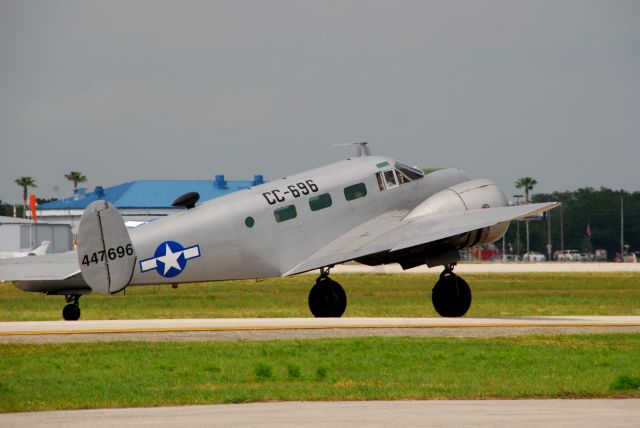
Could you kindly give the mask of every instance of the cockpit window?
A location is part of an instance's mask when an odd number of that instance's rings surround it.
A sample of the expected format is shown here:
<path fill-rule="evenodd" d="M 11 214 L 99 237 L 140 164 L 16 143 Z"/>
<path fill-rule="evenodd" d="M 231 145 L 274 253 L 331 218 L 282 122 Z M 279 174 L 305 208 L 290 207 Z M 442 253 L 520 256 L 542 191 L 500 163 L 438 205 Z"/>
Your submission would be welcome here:
<path fill-rule="evenodd" d="M 385 190 L 385 187 L 381 172 L 377 172 L 379 173 L 376 173 L 376 177 L 380 192 Z"/>
<path fill-rule="evenodd" d="M 424 177 L 424 173 L 418 169 L 401 163 L 396 161 L 395 165 L 396 169 L 401 172 L 411 181 L 420 179 Z"/>
<path fill-rule="evenodd" d="M 424 177 L 424 173 L 418 169 L 398 162 L 396 162 L 393 169 L 389 169 L 377 172 L 376 174 L 376 178 L 379 189 L 382 191 L 394 188 L 422 178 Z M 377 165 L 379 167 L 383 164 L 387 164 L 384 166 L 390 166 L 389 162 L 385 162 Z"/>
<path fill-rule="evenodd" d="M 399 185 L 405 184 L 411 181 L 409 178 L 398 169 L 395 170 Z"/>
<path fill-rule="evenodd" d="M 393 170 L 388 170 L 383 172 L 383 175 L 386 183 L 386 187 L 387 189 L 392 188 L 398 186 L 395 175 Z"/>

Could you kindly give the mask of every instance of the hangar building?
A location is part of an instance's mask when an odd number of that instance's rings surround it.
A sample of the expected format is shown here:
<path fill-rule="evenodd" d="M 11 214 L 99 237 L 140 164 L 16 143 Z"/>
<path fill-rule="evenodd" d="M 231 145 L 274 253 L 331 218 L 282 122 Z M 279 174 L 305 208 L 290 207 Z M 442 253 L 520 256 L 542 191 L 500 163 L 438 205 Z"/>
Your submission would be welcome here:
<path fill-rule="evenodd" d="M 73 235 L 77 232 L 77 228 L 84 209 L 93 201 L 103 199 L 112 203 L 118 208 L 126 222 L 144 221 L 168 215 L 182 209 L 172 207 L 173 200 L 188 192 L 199 192 L 201 202 L 216 198 L 236 191 L 263 184 L 264 180 L 262 175 L 255 175 L 252 180 L 226 180 L 224 175 L 216 175 L 214 180 L 142 180 L 129 182 L 111 187 L 97 186 L 91 193 L 82 188 L 77 189 L 73 197 L 41 204 L 37 209 L 38 219 L 44 222 L 66 224 L 71 225 Z"/>
<path fill-rule="evenodd" d="M 34 249 L 40 245 L 43 241 L 48 241 L 51 243 L 47 251 L 48 253 L 68 251 L 72 249 L 72 236 L 70 224 L 56 224 L 39 221 L 36 225 L 32 220 L 10 217 L 6 217 L 0 216 L 0 252 L 10 252 L 29 251 Z"/>

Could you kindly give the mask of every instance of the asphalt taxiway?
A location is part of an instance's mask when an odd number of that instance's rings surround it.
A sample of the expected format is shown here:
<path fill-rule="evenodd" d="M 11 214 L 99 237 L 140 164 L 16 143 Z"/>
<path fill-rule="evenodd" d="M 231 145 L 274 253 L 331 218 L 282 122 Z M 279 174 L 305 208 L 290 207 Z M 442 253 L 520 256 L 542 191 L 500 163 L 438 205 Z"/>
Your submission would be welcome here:
<path fill-rule="evenodd" d="M 163 427 L 185 426 L 196 427 L 246 427 L 250 426 L 273 427 L 301 426 L 314 427 L 381 427 L 386 426 L 479 427 L 512 426 L 524 427 L 554 426 L 587 428 L 605 426 L 636 427 L 640 416 L 640 399 L 614 399 L 554 400 L 460 400 L 348 402 L 284 402 L 150 408 L 104 409 L 0 414 L 0 427 L 84 427 L 90 424 L 94 428 L 117 426 L 123 428 L 144 426 Z M 251 340 L 367 336 L 496 336 L 500 335 L 640 332 L 640 316 L 564 316 L 560 317 L 472 318 L 350 318 L 205 319 L 103 320 L 25 322 L 0 322 L 0 342 L 33 342 L 37 343 L 81 341 L 130 340 Z"/>
<path fill-rule="evenodd" d="M 474 274 L 497 273 L 509 274 L 514 273 L 578 273 L 582 272 L 597 273 L 640 273 L 640 263 L 585 262 L 508 262 L 504 263 L 498 262 L 459 262 L 455 268 L 456 273 L 463 274 Z M 335 273 L 361 273 L 394 274 L 402 273 L 409 274 L 421 274 L 425 273 L 440 274 L 442 270 L 441 265 L 430 268 L 424 265 L 405 270 L 397 263 L 375 266 L 368 266 L 357 263 L 348 263 L 335 266 L 330 272 Z M 317 274 L 317 270 L 309 273 Z"/>
<path fill-rule="evenodd" d="M 60 321 L 0 322 L 0 342 L 13 342 L 30 343 L 129 340 L 247 340 L 293 339 L 369 336 L 500 336 L 505 335 L 640 332 L 640 316 L 557 316 L 551 317 L 475 318 L 239 318 L 217 319 L 168 319 Z"/>
<path fill-rule="evenodd" d="M 618 399 L 554 400 L 461 400 L 421 401 L 331 402 L 285 402 L 152 408 L 106 409 L 5 414 L 0 416 L 0 426 L 25 428 L 56 427 L 76 428 L 89 426 L 93 428 L 112 427 L 126 428 L 143 426 L 164 427 L 186 426 L 193 427 L 334 427 L 338 426 L 361 427 L 412 427 L 419 426 L 442 427 L 476 427 L 515 426 L 522 428 L 537 427 L 636 427 L 640 418 L 640 399 Z"/>

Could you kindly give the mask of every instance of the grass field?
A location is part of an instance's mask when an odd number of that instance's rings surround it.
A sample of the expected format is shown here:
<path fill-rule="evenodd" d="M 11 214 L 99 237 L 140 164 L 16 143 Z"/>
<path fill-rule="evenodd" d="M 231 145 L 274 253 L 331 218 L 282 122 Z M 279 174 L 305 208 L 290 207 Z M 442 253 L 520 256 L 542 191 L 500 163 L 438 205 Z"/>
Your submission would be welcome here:
<path fill-rule="evenodd" d="M 300 275 L 295 277 L 271 279 L 263 281 L 231 281 L 181 285 L 176 290 L 167 285 L 147 287 L 131 287 L 123 294 L 104 296 L 94 294 L 80 298 L 83 319 L 183 318 L 256 317 L 311 317 L 307 304 L 308 291 L 316 279 L 311 275 Z M 599 273 L 469 274 L 464 276 L 473 290 L 473 303 L 467 317 L 503 316 L 570 315 L 640 315 L 640 275 L 632 273 L 603 274 Z M 345 316 L 414 317 L 437 316 L 431 304 L 431 289 L 437 279 L 437 275 L 421 274 L 342 274 L 331 276 L 343 285 L 348 295 L 348 305 Z M 59 320 L 64 302 L 63 297 L 21 292 L 8 283 L 0 286 L 0 321 L 31 320 Z"/>
<path fill-rule="evenodd" d="M 0 344 L 0 411 L 171 405 L 282 400 L 359 400 L 564 397 L 640 397 L 640 334 L 541 336 L 482 338 L 370 338 L 261 342 L 182 342 L 176 343 L 122 342 L 42 345 Z M 290 278 L 181 285 L 177 290 L 167 286 L 130 288 L 126 293 L 113 296 L 92 295 L 81 298 L 83 319 L 233 317 L 308 317 L 307 293 L 315 278 L 309 274 Z M 569 273 L 565 274 L 465 274 L 474 292 L 474 302 L 468 316 L 601 315 L 640 315 L 640 274 Z M 332 276 L 344 285 L 350 300 L 345 316 L 435 316 L 429 296 L 437 276 L 416 274 L 345 274 Z M 63 298 L 23 292 L 8 284 L 0 286 L 0 320 L 59 320 Z"/>
<path fill-rule="evenodd" d="M 262 342 L 237 342 L 163 343 L 125 342 L 41 345 L 0 345 L 0 412 L 55 409 L 120 407 L 286 400 L 366 400 L 554 397 L 559 398 L 594 397 L 640 397 L 640 334 L 617 334 L 479 339 L 473 338 L 379 338 Z"/>

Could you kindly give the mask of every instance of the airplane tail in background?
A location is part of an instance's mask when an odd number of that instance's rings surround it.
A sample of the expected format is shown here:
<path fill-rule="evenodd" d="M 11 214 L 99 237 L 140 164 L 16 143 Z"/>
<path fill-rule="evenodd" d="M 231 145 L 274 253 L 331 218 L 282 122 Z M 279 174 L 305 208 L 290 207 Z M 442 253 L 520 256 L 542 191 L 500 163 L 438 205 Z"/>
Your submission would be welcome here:
<path fill-rule="evenodd" d="M 38 247 L 28 253 L 29 256 L 42 255 L 46 254 L 47 251 L 51 244 L 51 241 L 42 241 L 40 245 Z"/>
<path fill-rule="evenodd" d="M 95 291 L 102 294 L 114 294 L 124 289 L 131 281 L 136 263 L 136 255 L 127 230 L 121 215 L 115 206 L 107 201 L 99 200 L 90 204 L 83 213 L 78 230 L 78 245 L 77 249 L 78 261 L 82 275 L 86 283 Z"/>

